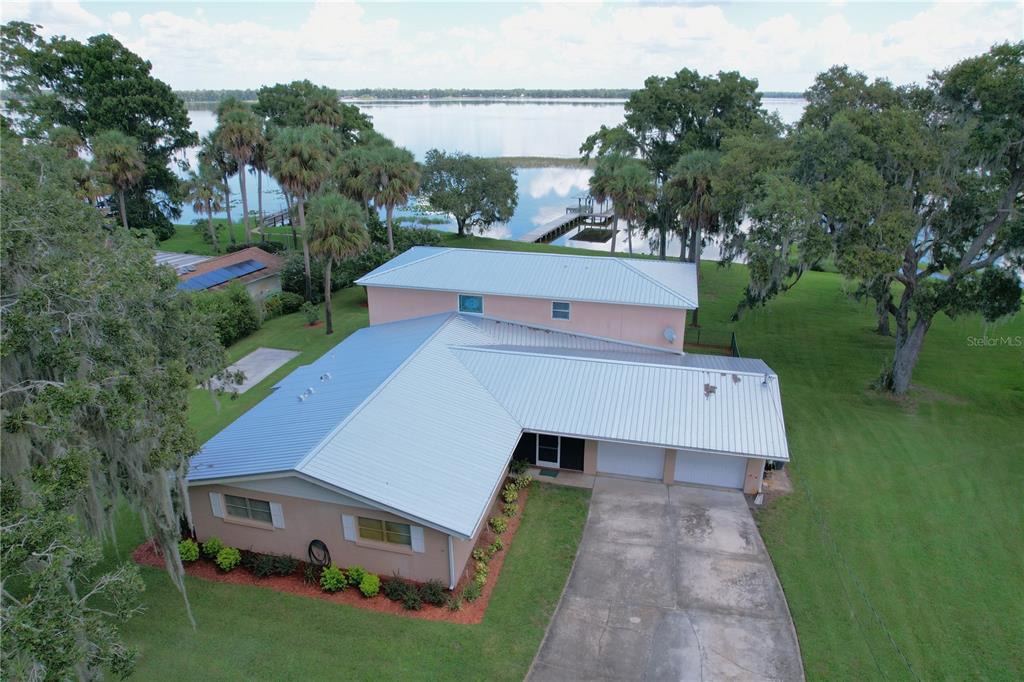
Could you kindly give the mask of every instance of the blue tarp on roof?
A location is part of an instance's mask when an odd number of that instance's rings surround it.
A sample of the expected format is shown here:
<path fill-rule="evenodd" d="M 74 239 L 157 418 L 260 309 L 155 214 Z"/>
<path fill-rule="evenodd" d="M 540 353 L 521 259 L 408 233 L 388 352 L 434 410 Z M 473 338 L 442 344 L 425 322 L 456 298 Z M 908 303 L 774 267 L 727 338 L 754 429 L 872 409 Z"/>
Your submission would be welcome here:
<path fill-rule="evenodd" d="M 179 283 L 176 288 L 184 290 L 193 291 L 205 290 L 229 281 L 266 268 L 264 264 L 251 259 L 201 274 Z"/>

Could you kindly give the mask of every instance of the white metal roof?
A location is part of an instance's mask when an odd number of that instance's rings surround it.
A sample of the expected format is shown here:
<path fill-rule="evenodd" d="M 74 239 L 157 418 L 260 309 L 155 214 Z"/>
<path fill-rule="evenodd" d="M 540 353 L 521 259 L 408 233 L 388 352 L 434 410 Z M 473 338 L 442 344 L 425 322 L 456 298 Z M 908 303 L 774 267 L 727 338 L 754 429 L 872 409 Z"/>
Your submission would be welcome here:
<path fill-rule="evenodd" d="M 205 444 L 192 461 L 188 478 L 193 483 L 292 470 L 363 500 L 456 536 L 471 537 L 482 521 L 522 431 L 527 430 L 786 460 L 788 456 L 777 378 L 762 361 L 734 359 L 729 370 L 710 366 L 693 356 L 476 316 L 447 313 L 373 326 L 357 332 L 312 364 L 298 369 L 280 382 L 274 392 Z"/>
<path fill-rule="evenodd" d="M 210 259 L 210 257 L 191 254 L 161 251 L 155 251 L 154 260 L 157 265 L 167 265 L 174 268 L 175 272 L 180 275 L 184 273 L 189 272 L 198 264 Z"/>
<path fill-rule="evenodd" d="M 359 285 L 419 289 L 577 301 L 583 301 L 685 309 L 695 309 L 698 301 L 695 265 L 688 263 L 594 256 L 417 246 L 357 280 Z"/>

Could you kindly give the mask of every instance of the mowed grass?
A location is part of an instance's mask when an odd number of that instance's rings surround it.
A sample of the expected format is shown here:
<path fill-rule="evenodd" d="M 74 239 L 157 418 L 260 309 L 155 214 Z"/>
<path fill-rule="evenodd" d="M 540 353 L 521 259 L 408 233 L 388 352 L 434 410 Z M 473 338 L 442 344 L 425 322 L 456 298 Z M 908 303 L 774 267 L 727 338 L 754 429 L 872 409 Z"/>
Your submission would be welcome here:
<path fill-rule="evenodd" d="M 176 224 L 175 234 L 168 239 L 156 244 L 157 250 L 210 256 L 226 254 L 225 247 L 230 244 L 230 236 L 233 231 L 237 243 L 244 243 L 244 227 L 236 220 L 229 230 L 225 219 L 213 219 L 218 233 L 220 253 L 215 252 L 211 243 L 207 242 L 204 237 L 208 230 L 205 222 L 195 226 Z M 265 238 L 285 245 L 290 248 L 292 244 L 291 228 L 286 225 L 270 228 L 264 228 L 262 232 Z M 259 240 L 258 235 L 252 235 L 255 241 Z M 250 226 L 255 227 L 256 223 L 253 219 Z"/>
<path fill-rule="evenodd" d="M 188 594 L 198 626 L 194 631 L 187 621 L 181 597 L 162 571 L 144 566 L 146 612 L 125 625 L 125 637 L 141 650 L 133 680 L 374 680 L 391 679 L 414 680 L 470 679 L 477 680 L 521 680 L 528 669 L 556 605 L 575 556 L 587 512 L 591 491 L 534 483 L 516 539 L 509 552 L 482 624 L 468 625 L 422 621 L 277 592 L 254 586 L 221 584 L 187 577 Z M 136 527 L 124 547 L 141 540 L 141 530 Z"/>

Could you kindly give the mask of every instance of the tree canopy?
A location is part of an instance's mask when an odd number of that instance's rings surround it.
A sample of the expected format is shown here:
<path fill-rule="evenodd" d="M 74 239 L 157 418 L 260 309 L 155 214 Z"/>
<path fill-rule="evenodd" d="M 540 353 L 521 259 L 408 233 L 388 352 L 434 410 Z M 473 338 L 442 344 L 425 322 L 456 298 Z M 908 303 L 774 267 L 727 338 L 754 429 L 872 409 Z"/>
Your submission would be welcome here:
<path fill-rule="evenodd" d="M 485 229 L 498 222 L 506 222 L 512 218 L 518 201 L 515 169 L 505 166 L 499 162 L 459 153 L 447 153 L 435 149 L 428 151 L 425 161 L 421 190 L 428 199 L 432 208 L 452 215 L 456 222 L 459 234 L 464 235 L 474 228 Z"/>

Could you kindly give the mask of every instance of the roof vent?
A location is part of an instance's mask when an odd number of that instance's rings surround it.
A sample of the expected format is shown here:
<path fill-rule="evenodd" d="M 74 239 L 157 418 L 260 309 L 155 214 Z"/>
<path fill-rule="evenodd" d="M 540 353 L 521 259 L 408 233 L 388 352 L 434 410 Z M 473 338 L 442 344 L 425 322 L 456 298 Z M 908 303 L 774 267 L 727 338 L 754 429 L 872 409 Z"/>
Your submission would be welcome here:
<path fill-rule="evenodd" d="M 320 380 L 322 383 L 326 383 L 326 382 L 331 380 L 331 375 L 328 371 L 327 373 L 325 373 L 320 376 Z"/>
<path fill-rule="evenodd" d="M 308 399 L 308 395 L 304 393 L 297 396 L 299 402 L 304 402 Z"/>
<path fill-rule="evenodd" d="M 715 394 L 718 388 L 714 385 L 709 383 L 704 383 L 704 397 L 707 398 Z"/>
<path fill-rule="evenodd" d="M 666 340 L 670 343 L 675 343 L 677 336 L 677 334 L 673 327 L 666 327 L 663 331 L 663 335 Z"/>

